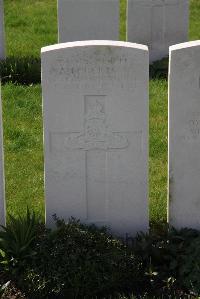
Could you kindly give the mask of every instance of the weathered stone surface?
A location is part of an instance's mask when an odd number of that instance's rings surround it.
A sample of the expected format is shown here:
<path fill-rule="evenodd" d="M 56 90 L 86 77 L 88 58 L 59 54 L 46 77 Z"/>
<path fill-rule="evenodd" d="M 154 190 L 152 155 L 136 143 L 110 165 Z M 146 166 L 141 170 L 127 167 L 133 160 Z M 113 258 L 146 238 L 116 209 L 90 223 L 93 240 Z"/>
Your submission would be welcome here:
<path fill-rule="evenodd" d="M 199 159 L 200 151 L 200 41 L 180 44 L 170 47 L 170 59 L 169 82 L 169 220 L 170 224 L 178 228 L 183 227 L 191 227 L 200 229 L 200 157 Z"/>
<path fill-rule="evenodd" d="M 5 219 L 6 215 L 5 210 L 5 198 L 4 175 L 4 170 L 3 153 L 3 136 L 2 132 L 3 128 L 2 121 L 2 114 L 1 97 L 1 85 L 0 88 L 0 225 L 5 225 Z"/>
<path fill-rule="evenodd" d="M 188 41 L 188 32 L 189 10 L 189 0 L 128 0 L 128 10 L 127 33 L 127 40 L 131 42 L 135 42 L 143 44 L 148 45 L 150 54 L 150 62 L 162 59 L 164 57 L 168 56 L 169 46 L 179 43 L 186 42 Z"/>
<path fill-rule="evenodd" d="M 148 92 L 148 52 L 147 47 L 131 43 L 102 41 L 91 41 L 60 44 L 42 49 L 42 83 L 43 91 L 45 159 L 46 218 L 48 227 L 52 225 L 52 214 L 56 213 L 60 217 L 67 219 L 71 216 L 75 217 L 86 223 L 94 223 L 98 225 L 107 225 L 111 227 L 113 233 L 122 235 L 126 233 L 133 234 L 137 231 L 147 230 L 148 226 Z"/>
<path fill-rule="evenodd" d="M 4 4 L 3 0 L 0 0 L 0 59 L 5 59 L 5 49 L 4 32 Z"/>
<path fill-rule="evenodd" d="M 58 0 L 58 28 L 59 42 L 68 42 L 88 40 L 119 40 L 119 0 Z"/>

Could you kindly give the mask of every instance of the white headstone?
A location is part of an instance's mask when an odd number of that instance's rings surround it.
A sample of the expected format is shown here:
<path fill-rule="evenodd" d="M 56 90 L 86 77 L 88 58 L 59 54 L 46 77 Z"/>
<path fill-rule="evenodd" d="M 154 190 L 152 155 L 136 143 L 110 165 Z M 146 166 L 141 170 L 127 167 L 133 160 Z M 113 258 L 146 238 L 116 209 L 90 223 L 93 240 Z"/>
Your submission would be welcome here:
<path fill-rule="evenodd" d="M 122 42 L 100 41 L 89 41 L 61 44 L 48 47 L 42 49 L 42 76 L 43 98 L 45 155 L 46 222 L 48 226 L 52 226 L 52 215 L 55 213 L 60 217 L 68 220 L 71 215 L 86 223 L 92 223 L 110 226 L 113 233 L 120 235 L 127 233 L 133 234 L 141 230 L 145 231 L 148 227 L 148 92 L 148 51 L 146 46 Z"/>
<path fill-rule="evenodd" d="M 1 85 L 0 87 L 0 225 L 5 225 L 5 219 L 6 215 L 5 208 L 5 193 L 4 174 L 3 149 L 3 134 L 2 129 L 3 131 L 2 117 L 2 113 L 1 96 Z"/>
<path fill-rule="evenodd" d="M 156 61 L 168 56 L 169 46 L 179 43 L 188 41 L 188 33 L 189 11 L 189 0 L 128 0 L 127 36 L 127 40 L 131 42 L 135 42 L 144 44 L 148 45 L 150 54 L 150 62 Z"/>
<path fill-rule="evenodd" d="M 185 227 L 200 228 L 200 41 L 194 41 L 177 45 L 170 47 L 169 91 L 169 220 L 170 224 L 178 228 Z"/>
<path fill-rule="evenodd" d="M 0 60 L 5 59 L 5 49 L 4 32 L 4 5 L 3 0 L 0 0 Z"/>
<path fill-rule="evenodd" d="M 119 0 L 58 0 L 58 38 L 60 43 L 67 42 L 79 41 L 88 40 L 119 40 Z"/>

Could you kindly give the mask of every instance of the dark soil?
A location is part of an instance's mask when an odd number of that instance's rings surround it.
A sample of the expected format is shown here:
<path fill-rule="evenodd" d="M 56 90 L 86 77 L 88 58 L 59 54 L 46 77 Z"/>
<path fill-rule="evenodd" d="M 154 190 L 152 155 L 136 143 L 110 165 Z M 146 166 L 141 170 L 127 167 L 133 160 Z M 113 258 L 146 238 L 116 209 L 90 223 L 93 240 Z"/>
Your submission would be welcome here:
<path fill-rule="evenodd" d="M 1 273 L 0 274 L 0 287 L 4 286 L 3 287 L 4 290 L 1 290 L 0 294 L 0 298 L 3 299 L 29 299 L 23 295 L 21 291 L 16 287 L 14 283 L 7 280 L 5 275 Z"/>

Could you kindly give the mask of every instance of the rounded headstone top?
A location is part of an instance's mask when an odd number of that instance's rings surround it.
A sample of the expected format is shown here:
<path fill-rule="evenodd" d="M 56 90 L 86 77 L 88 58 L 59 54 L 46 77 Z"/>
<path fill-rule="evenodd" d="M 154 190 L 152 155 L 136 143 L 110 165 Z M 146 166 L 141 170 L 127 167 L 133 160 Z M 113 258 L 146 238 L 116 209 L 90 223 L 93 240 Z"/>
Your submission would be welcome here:
<path fill-rule="evenodd" d="M 139 49 L 144 51 L 148 51 L 148 47 L 144 45 L 140 44 L 127 42 L 117 41 L 96 40 L 90 40 L 92 41 L 79 41 L 73 42 L 61 43 L 49 46 L 44 47 L 41 49 L 41 53 L 43 53 L 56 50 L 68 48 L 78 47 L 97 46 L 111 46 L 128 48 L 132 48 Z"/>
<path fill-rule="evenodd" d="M 188 48 L 200 46 L 200 40 L 195 40 L 197 41 L 192 41 L 178 44 L 170 46 L 169 49 L 170 52 L 183 49 Z"/>

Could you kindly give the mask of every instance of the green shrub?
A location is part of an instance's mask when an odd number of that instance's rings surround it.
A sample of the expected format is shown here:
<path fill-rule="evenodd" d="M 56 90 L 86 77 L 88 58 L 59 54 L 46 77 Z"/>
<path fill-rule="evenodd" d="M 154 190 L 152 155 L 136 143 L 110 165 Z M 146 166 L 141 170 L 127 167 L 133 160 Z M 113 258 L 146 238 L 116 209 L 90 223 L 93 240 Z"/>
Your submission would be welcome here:
<path fill-rule="evenodd" d="M 36 254 L 30 261 L 24 274 L 23 284 L 22 286 L 31 298 L 88 298 L 108 296 L 116 292 L 124 292 L 128 293 L 132 291 L 136 293 L 143 292 L 145 284 L 145 277 L 140 260 L 128 252 L 127 248 L 119 241 L 110 236 L 104 228 L 99 229 L 94 226 L 88 226 L 80 224 L 77 220 L 71 219 L 67 224 L 57 219 L 57 228 L 53 231 L 45 231 L 37 241 L 35 248 Z"/>
<path fill-rule="evenodd" d="M 200 295 L 200 235 L 198 235 L 198 237 L 194 239 L 189 239 L 188 242 L 191 242 L 190 243 L 185 252 L 185 254 L 182 259 L 182 263 L 179 270 L 180 275 L 180 279 L 182 280 L 183 285 L 192 290 L 197 294 Z"/>
<path fill-rule="evenodd" d="M 99 228 L 82 224 L 73 218 L 67 223 L 55 217 L 56 227 L 53 231 L 42 226 L 37 218 L 27 210 L 27 216 L 15 218 L 11 216 L 7 226 L 0 233 L 0 294 L 12 293 L 19 289 L 25 293 L 28 299 L 96 298 L 120 298 L 120 293 L 122 298 L 131 298 L 131 294 L 137 298 L 196 298 L 200 293 L 200 231 L 189 229 L 176 230 L 167 226 L 154 226 L 148 234 L 141 233 L 134 239 L 128 238 L 129 244 L 127 245 L 121 241 L 111 236 L 106 228 Z"/>
<path fill-rule="evenodd" d="M 16 278 L 20 273 L 20 271 L 24 266 L 29 258 L 30 258 L 34 255 L 34 251 L 32 249 L 33 244 L 36 238 L 39 220 L 34 213 L 30 213 L 28 208 L 26 216 L 20 216 L 16 218 L 10 215 L 8 221 L 7 227 L 2 226 L 3 231 L 0 231 L 0 262 L 1 268 L 10 273 L 12 277 Z"/>
<path fill-rule="evenodd" d="M 196 244 L 200 245 L 200 232 L 192 229 L 186 229 L 176 230 L 165 225 L 163 226 L 154 227 L 149 234 L 139 234 L 134 243 L 134 252 L 142 259 L 144 267 L 146 267 L 146 272 L 150 279 L 151 287 L 148 292 L 150 294 L 160 296 L 164 294 L 167 296 L 173 296 L 173 298 L 180 298 L 181 295 L 193 293 L 194 294 L 191 282 L 191 279 L 193 275 L 192 281 L 197 287 L 197 280 L 200 287 L 200 278 L 197 263 L 196 266 L 196 272 L 192 269 L 192 265 L 200 252 L 200 246 L 196 246 L 196 251 L 192 248 L 191 244 Z M 199 267 L 200 265 L 200 257 L 199 259 Z M 195 288 L 195 292 L 199 289 Z M 189 272 L 192 273 L 189 277 Z M 198 291 L 196 295 L 200 294 Z"/>

